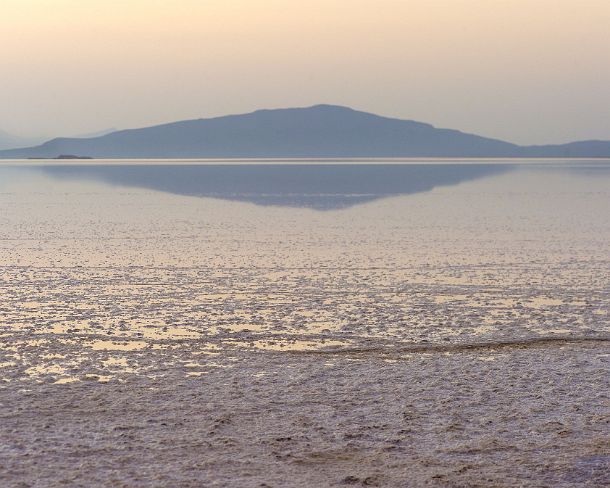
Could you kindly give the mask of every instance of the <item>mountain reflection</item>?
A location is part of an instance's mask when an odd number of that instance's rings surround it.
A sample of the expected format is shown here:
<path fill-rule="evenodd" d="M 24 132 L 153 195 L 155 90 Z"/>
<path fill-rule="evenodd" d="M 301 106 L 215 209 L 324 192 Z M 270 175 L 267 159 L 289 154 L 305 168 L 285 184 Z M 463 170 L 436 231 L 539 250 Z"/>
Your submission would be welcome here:
<path fill-rule="evenodd" d="M 180 195 L 224 199 L 266 205 L 309 208 L 319 210 L 341 209 L 383 198 L 429 191 L 438 186 L 451 185 L 508 171 L 512 166 L 501 164 L 428 164 L 406 165 L 378 164 L 354 165 L 324 164 L 293 164 L 289 165 L 164 165 L 144 166 L 140 165 L 120 166 L 48 166 L 39 168 L 52 177 L 62 179 L 92 180 L 119 186 L 149 189 Z"/>

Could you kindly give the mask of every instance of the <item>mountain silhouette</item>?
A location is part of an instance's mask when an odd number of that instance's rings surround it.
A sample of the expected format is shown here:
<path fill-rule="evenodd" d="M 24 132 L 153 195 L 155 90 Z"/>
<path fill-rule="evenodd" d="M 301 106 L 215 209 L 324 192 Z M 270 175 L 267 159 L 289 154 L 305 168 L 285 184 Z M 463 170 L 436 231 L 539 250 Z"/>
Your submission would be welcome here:
<path fill-rule="evenodd" d="M 34 144 L 38 144 L 44 140 L 40 138 L 32 138 L 16 136 L 8 133 L 4 131 L 0 130 L 0 150 L 26 146 Z"/>
<path fill-rule="evenodd" d="M 118 131 L 99 137 L 85 138 L 57 138 L 35 147 L 0 151 L 0 158 L 54 158 L 61 154 L 75 154 L 97 158 L 368 158 L 403 157 L 610 157 L 610 141 L 587 141 L 561 145 L 539 146 L 520 146 L 503 141 L 460 132 L 456 130 L 440 129 L 424 123 L 384 117 L 344 107 L 328 105 L 317 105 L 312 107 L 269 110 L 261 110 L 247 114 L 184 121 L 144 128 Z"/>

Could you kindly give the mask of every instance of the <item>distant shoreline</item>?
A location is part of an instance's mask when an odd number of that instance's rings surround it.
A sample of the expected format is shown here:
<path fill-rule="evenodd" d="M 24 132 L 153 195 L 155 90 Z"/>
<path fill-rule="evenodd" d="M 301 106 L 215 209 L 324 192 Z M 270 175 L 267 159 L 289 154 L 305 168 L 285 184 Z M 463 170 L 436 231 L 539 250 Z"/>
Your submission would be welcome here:
<path fill-rule="evenodd" d="M 129 159 L 113 158 L 28 158 L 26 159 L 0 159 L 0 166 L 81 165 L 132 165 L 137 166 L 174 165 L 178 166 L 199 165 L 291 165 L 297 166 L 308 165 L 414 165 L 422 164 L 433 165 L 451 164 L 460 165 L 478 164 L 495 165 L 505 164 L 534 166 L 538 165 L 563 164 L 578 162 L 584 164 L 610 164 L 610 158 L 208 158 L 133 158 Z"/>

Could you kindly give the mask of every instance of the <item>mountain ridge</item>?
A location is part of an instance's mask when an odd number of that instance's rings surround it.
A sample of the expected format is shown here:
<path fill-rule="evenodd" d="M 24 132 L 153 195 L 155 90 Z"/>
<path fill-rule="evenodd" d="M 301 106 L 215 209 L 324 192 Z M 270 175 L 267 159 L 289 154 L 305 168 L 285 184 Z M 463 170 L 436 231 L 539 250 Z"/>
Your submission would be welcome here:
<path fill-rule="evenodd" d="M 98 137 L 80 138 L 55 138 L 37 146 L 0 151 L 0 159 L 53 158 L 61 154 L 77 154 L 98 158 L 132 158 L 136 159 L 177 158 L 286 158 L 435 157 L 592 157 L 597 158 L 610 157 L 610 141 L 577 141 L 565 144 L 528 146 L 521 146 L 508 142 L 451 129 L 437 128 L 430 124 L 411 120 L 386 117 L 341 106 L 323 104 L 303 108 L 261 109 L 249 113 L 185 120 L 139 128 L 115 131 Z"/>
<path fill-rule="evenodd" d="M 4 150 L 26 145 L 39 144 L 44 141 L 42 138 L 30 137 L 24 137 L 15 135 L 2 130 L 0 130 L 0 150 Z"/>

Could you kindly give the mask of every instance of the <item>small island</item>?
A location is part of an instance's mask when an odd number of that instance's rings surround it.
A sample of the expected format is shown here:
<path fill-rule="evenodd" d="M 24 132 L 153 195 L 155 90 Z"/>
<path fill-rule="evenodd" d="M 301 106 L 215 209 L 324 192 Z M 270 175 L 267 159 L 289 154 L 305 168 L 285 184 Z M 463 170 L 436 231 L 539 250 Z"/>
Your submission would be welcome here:
<path fill-rule="evenodd" d="M 52 158 L 41 158 L 31 157 L 27 159 L 47 159 L 66 160 L 90 160 L 95 158 L 88 156 L 83 156 L 67 154 L 62 154 Z"/>
<path fill-rule="evenodd" d="M 70 159 L 68 160 L 77 159 L 93 159 L 92 157 L 88 156 L 82 156 L 66 154 L 62 154 L 53 159 Z"/>

